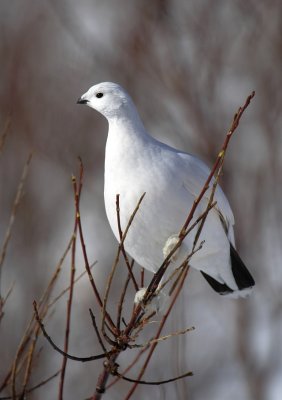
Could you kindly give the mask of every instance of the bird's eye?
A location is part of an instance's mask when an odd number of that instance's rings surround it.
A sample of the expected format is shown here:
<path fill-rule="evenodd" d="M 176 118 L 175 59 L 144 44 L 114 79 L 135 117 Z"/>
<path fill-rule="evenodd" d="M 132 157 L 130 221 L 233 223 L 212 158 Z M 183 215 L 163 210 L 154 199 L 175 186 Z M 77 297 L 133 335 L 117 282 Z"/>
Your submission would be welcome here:
<path fill-rule="evenodd" d="M 103 93 L 100 92 L 96 94 L 97 99 L 98 98 L 102 98 L 103 97 Z"/>

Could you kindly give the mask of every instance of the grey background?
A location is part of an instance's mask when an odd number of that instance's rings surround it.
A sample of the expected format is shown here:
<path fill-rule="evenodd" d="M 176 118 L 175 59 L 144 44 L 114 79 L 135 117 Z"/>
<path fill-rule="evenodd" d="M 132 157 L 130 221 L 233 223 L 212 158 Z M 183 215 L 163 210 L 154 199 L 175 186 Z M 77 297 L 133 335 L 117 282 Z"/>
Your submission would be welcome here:
<path fill-rule="evenodd" d="M 146 373 L 148 379 L 165 379 L 191 369 L 195 377 L 161 387 L 140 387 L 132 398 L 211 400 L 216 399 L 279 400 L 282 392 L 281 245 L 282 222 L 281 183 L 282 151 L 281 128 L 282 7 L 280 1 L 210 1 L 158 0 L 153 2 L 143 1 L 45 1 L 17 0 L 0 2 L 0 125 L 1 131 L 10 115 L 11 128 L 0 158 L 0 239 L 3 240 L 13 201 L 24 163 L 30 151 L 35 152 L 2 274 L 1 288 L 3 297 L 13 281 L 15 286 L 5 308 L 5 316 L 1 324 L 0 375 L 2 379 L 15 354 L 23 330 L 32 313 L 32 299 L 40 297 L 72 232 L 74 209 L 70 175 L 78 170 L 77 156 L 81 156 L 86 169 L 81 209 L 90 261 L 99 260 L 94 269 L 98 284 L 102 291 L 116 250 L 116 243 L 106 220 L 103 202 L 103 164 L 107 122 L 90 108 L 76 106 L 76 99 L 93 84 L 102 81 L 117 82 L 124 86 L 134 99 L 147 129 L 155 137 L 171 145 L 196 154 L 211 165 L 217 154 L 234 113 L 252 90 L 256 90 L 256 96 L 243 118 L 229 148 L 222 179 L 222 185 L 231 203 L 236 219 L 236 242 L 240 253 L 256 279 L 256 289 L 250 299 L 235 301 L 223 299 L 211 290 L 199 273 L 191 271 L 185 289 L 165 330 L 169 332 L 192 325 L 197 328 L 194 332 L 160 345 Z M 85 277 L 76 287 L 72 323 L 70 352 L 83 355 L 93 354 L 98 350 L 88 314 L 88 306 L 96 308 L 88 281 Z M 84 399 L 92 394 L 102 362 L 84 364 L 68 362 L 65 399 Z M 39 382 L 61 366 L 61 358 L 40 338 L 43 349 L 36 363 L 31 384 Z M 47 324 L 49 332 L 59 346 L 63 344 L 66 298 L 63 298 Z M 32 399 L 53 399 L 57 397 L 58 379 L 28 397 Z M 106 394 L 104 399 L 122 399 L 130 385 L 121 382 Z M 69 258 L 56 288 L 56 294 L 69 283 Z M 83 270 L 82 257 L 78 255 L 78 272 Z M 122 357 L 119 364 L 126 365 L 126 358 Z M 117 293 L 121 281 L 116 281 L 115 286 Z"/>

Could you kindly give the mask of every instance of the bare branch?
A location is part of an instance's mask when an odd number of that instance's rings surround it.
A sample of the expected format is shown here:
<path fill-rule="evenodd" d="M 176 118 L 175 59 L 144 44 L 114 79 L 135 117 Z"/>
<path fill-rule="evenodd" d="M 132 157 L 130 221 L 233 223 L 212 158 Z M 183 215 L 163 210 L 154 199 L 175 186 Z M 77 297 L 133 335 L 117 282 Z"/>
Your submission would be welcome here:
<path fill-rule="evenodd" d="M 239 124 L 241 117 L 255 95 L 254 90 L 247 98 L 243 106 L 238 109 L 237 113 L 233 116 L 233 121 L 229 130 L 226 135 L 224 142 L 212 169 L 200 193 L 195 201 L 183 226 L 180 233 L 180 237 L 185 234 L 187 228 L 193 217 L 196 208 L 203 197 L 205 193 L 208 189 L 211 181 L 218 167 L 221 160 L 224 156 L 228 146 L 230 140 L 232 136 Z"/>
<path fill-rule="evenodd" d="M 10 129 L 11 123 L 11 119 L 12 118 L 8 117 L 5 124 L 2 132 L 0 138 L 0 155 L 4 147 L 6 140 L 7 137 Z"/>
<path fill-rule="evenodd" d="M 104 351 L 106 354 L 107 350 L 103 343 L 102 339 L 100 335 L 99 330 L 97 326 L 95 317 L 91 309 L 89 307 L 89 312 L 91 317 L 93 326 L 99 342 L 103 351 Z"/>
<path fill-rule="evenodd" d="M 49 377 L 37 384 L 30 388 L 26 389 L 25 393 L 28 394 L 43 386 L 48 383 L 52 380 L 58 376 L 61 370 L 59 370 L 53 374 Z M 0 397 L 0 400 L 10 400 L 14 398 L 18 399 L 22 399 L 22 393 L 20 394 L 16 394 L 15 397 L 9 396 L 4 397 Z"/>
<path fill-rule="evenodd" d="M 138 285 L 134 276 L 132 272 L 132 269 L 128 259 L 128 257 L 125 251 L 124 246 L 124 240 L 122 240 L 123 236 L 122 227 L 121 229 L 120 212 L 120 206 L 119 199 L 120 195 L 118 193 L 116 196 L 116 208 L 117 220 L 118 228 L 120 239 L 120 244 L 121 250 L 127 266 L 130 277 L 134 285 L 136 291 L 140 290 L 139 289 Z"/>
<path fill-rule="evenodd" d="M 196 327 L 191 327 L 183 330 L 178 331 L 164 336 L 150 340 L 146 342 L 143 344 L 139 344 L 131 345 L 130 347 L 134 348 L 135 347 L 146 347 L 152 344 L 161 342 L 171 338 L 172 337 L 176 336 L 183 335 L 196 329 L 194 328 Z"/>
<path fill-rule="evenodd" d="M 189 270 L 189 269 L 188 265 L 187 267 L 183 273 L 182 277 L 179 283 L 176 293 L 175 293 L 168 309 L 161 321 L 157 332 L 155 336 L 155 340 L 159 338 L 162 330 L 169 315 L 180 293 L 184 283 Z M 144 363 L 139 373 L 137 380 L 141 380 L 142 377 L 149 363 L 155 349 L 158 343 L 157 342 L 152 345 Z M 131 397 L 138 385 L 136 381 L 125 398 L 125 400 L 127 400 Z"/>
<path fill-rule="evenodd" d="M 70 286 L 67 287 L 59 293 L 59 295 L 54 298 L 49 304 L 48 302 L 48 309 L 52 307 L 62 296 L 70 290 Z M 82 273 L 77 276 L 74 282 L 76 284 L 81 278 L 87 274 L 87 272 L 85 269 Z M 97 263 L 97 261 L 95 261 L 90 267 L 91 270 Z"/>
<path fill-rule="evenodd" d="M 76 204 L 79 204 L 80 198 L 83 182 L 83 166 L 80 158 L 80 174 L 78 184 L 78 188 L 75 176 L 72 176 L 73 189 L 74 193 L 75 211 L 75 220 L 74 224 L 72 245 L 71 254 L 71 262 L 70 285 L 69 296 L 67 304 L 67 313 L 65 333 L 64 348 L 64 353 L 67 354 L 68 352 L 69 341 L 69 337 L 71 318 L 71 313 L 73 298 L 75 275 L 76 267 L 75 269 L 76 246 L 77 229 L 78 225 L 78 220 L 76 217 Z M 64 356 L 61 369 L 59 388 L 59 394 L 58 396 L 59 400 L 63 400 L 63 392 L 65 376 L 66 369 L 67 363 L 67 358 L 68 357 Z"/>
<path fill-rule="evenodd" d="M 109 293 L 113 279 L 116 268 L 118 263 L 121 250 L 121 246 L 122 246 L 126 238 L 128 232 L 137 212 L 138 212 L 140 206 L 144 198 L 145 194 L 146 193 L 143 193 L 138 202 L 129 220 L 119 245 L 115 260 L 107 282 L 104 298 L 102 310 L 102 332 L 105 337 L 105 335 L 104 324 L 106 312 L 106 307 L 108 299 Z"/>
<path fill-rule="evenodd" d="M 116 373 L 117 376 L 122 379 L 126 381 L 131 382 L 136 384 L 151 385 L 160 385 L 172 382 L 185 378 L 189 376 L 193 376 L 193 372 L 189 371 L 189 372 L 179 376 L 165 380 L 159 381 L 149 381 L 137 380 L 129 378 L 118 373 Z M 127 400 L 127 397 L 126 398 Z"/>
<path fill-rule="evenodd" d="M 120 330 L 120 326 L 122 311 L 124 300 L 128 286 L 131 277 L 129 272 L 127 278 L 124 285 L 123 289 L 121 293 L 120 300 L 118 305 L 117 320 L 117 329 Z M 131 266 L 131 270 L 133 268 L 134 264 L 134 260 L 132 260 Z"/>
<path fill-rule="evenodd" d="M 17 190 L 11 213 L 10 218 L 7 229 L 5 235 L 0 256 L 0 298 L 2 297 L 1 294 L 1 276 L 3 265 L 5 258 L 12 231 L 13 226 L 15 221 L 16 214 L 21 200 L 22 198 L 23 190 L 32 157 L 32 153 L 30 153 L 24 166 L 22 174 Z M 0 313 L 1 315 L 1 311 L 0 309 Z"/>
<path fill-rule="evenodd" d="M 16 389 L 15 384 L 16 376 L 18 372 L 18 362 L 20 358 L 24 353 L 26 348 L 29 343 L 34 332 L 36 328 L 36 323 L 34 323 L 34 316 L 33 314 L 26 328 L 19 345 L 11 368 L 3 382 L 0 388 L 0 392 L 6 386 L 10 375 L 11 375 L 12 379 L 12 391 L 13 395 L 16 395 Z M 71 247 L 72 237 L 67 245 L 65 250 L 57 265 L 48 285 L 44 292 L 39 301 L 39 308 L 43 307 L 42 315 L 43 316 L 47 313 L 48 305 L 44 307 L 49 298 L 60 273 L 63 263 Z"/>
<path fill-rule="evenodd" d="M 33 304 L 35 315 L 36 320 L 40 326 L 42 332 L 44 336 L 53 348 L 58 352 L 69 359 L 76 361 L 85 362 L 87 362 L 105 358 L 110 357 L 113 353 L 112 351 L 105 353 L 87 357 L 80 357 L 71 355 L 66 353 L 62 350 L 56 345 L 48 334 L 39 316 L 36 303 L 34 300 Z"/>
<path fill-rule="evenodd" d="M 234 116 L 232 124 L 230 128 L 225 137 L 223 144 L 215 162 L 211 171 L 199 195 L 195 200 L 186 220 L 180 232 L 179 237 L 179 241 L 166 258 L 154 276 L 148 287 L 147 291 L 144 297 L 144 302 L 150 300 L 170 263 L 170 260 L 172 256 L 181 245 L 184 239 L 188 235 L 187 229 L 201 200 L 206 192 L 209 188 L 209 185 L 213 178 L 218 168 L 221 170 L 223 163 L 225 154 L 230 140 L 232 136 L 239 124 L 241 117 L 243 113 L 250 103 L 251 99 L 255 96 L 255 92 L 252 92 L 247 98 L 243 106 L 239 108 L 237 112 Z M 209 206 L 212 203 L 215 187 L 210 197 L 209 195 Z M 216 184 L 216 186 L 218 182 L 218 178 Z"/>
<path fill-rule="evenodd" d="M 103 303 L 101 299 L 101 297 L 97 288 L 93 277 L 91 271 L 85 244 L 84 238 L 81 221 L 79 202 L 77 200 L 76 202 L 76 215 L 78 227 L 80 238 L 82 249 L 85 265 L 89 280 L 95 295 L 97 301 L 101 309 L 103 309 Z M 110 325 L 113 331 L 113 333 L 116 331 L 116 327 L 109 314 L 105 311 L 105 317 Z M 81 168 L 83 171 L 83 165 L 81 162 Z"/>

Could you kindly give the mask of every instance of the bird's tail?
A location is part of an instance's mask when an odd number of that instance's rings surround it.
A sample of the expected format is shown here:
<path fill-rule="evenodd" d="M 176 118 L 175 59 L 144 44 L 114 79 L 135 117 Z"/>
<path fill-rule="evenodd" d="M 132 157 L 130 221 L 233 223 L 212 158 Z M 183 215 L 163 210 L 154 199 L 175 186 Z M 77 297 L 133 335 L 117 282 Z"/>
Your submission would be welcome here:
<path fill-rule="evenodd" d="M 238 287 L 238 290 L 234 290 L 227 286 L 226 284 L 218 282 L 217 280 L 202 271 L 201 272 L 205 279 L 216 292 L 227 297 L 232 298 L 245 297 L 250 294 L 255 282 L 252 276 L 246 267 L 235 249 L 230 242 L 230 250 L 231 266 L 233 275 L 236 283 Z"/>

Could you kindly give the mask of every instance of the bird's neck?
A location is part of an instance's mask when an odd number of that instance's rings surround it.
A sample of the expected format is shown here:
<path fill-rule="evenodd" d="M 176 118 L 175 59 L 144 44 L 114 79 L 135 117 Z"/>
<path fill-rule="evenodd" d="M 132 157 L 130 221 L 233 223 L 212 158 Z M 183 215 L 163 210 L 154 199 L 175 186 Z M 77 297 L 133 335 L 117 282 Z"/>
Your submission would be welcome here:
<path fill-rule="evenodd" d="M 128 151 L 132 146 L 136 149 L 142 147 L 153 139 L 148 135 L 136 109 L 133 105 L 122 110 L 122 113 L 119 113 L 108 118 L 109 126 L 107 145 L 121 147 L 124 151 Z"/>
<path fill-rule="evenodd" d="M 108 118 L 109 126 L 106 150 L 106 164 L 112 165 L 108 168 L 115 168 L 123 159 L 123 164 L 131 163 L 135 160 L 137 156 L 145 152 L 148 145 L 153 139 L 148 135 L 138 114 L 134 109 L 131 109 L 129 114 L 123 112 L 122 116 L 115 116 Z"/>
<path fill-rule="evenodd" d="M 125 109 L 122 113 L 118 113 L 108 118 L 109 126 L 109 133 L 113 132 L 118 136 L 122 135 L 139 136 L 148 136 L 136 108 L 132 104 L 132 106 Z"/>

